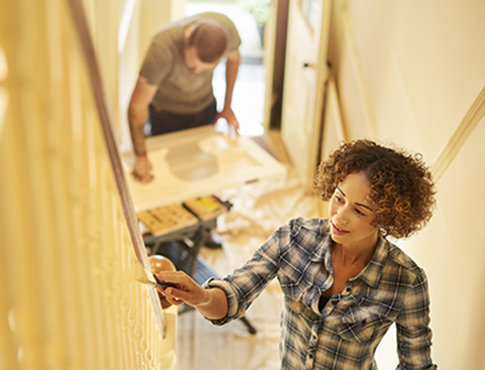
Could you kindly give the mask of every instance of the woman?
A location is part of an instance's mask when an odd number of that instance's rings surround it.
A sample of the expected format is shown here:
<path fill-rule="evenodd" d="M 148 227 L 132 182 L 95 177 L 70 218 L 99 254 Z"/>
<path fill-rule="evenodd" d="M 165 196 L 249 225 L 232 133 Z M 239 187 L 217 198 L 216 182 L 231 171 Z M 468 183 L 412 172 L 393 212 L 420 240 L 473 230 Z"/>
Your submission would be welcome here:
<path fill-rule="evenodd" d="M 181 272 L 157 274 L 157 278 L 177 284 L 178 288 L 159 289 L 172 304 L 186 303 L 193 306 L 203 315 L 218 326 L 245 315 L 245 311 L 272 279 L 277 277 L 285 297 L 282 319 L 282 337 L 280 345 L 282 369 L 377 369 L 374 354 L 377 346 L 391 325 L 396 322 L 398 342 L 399 369 L 436 369 L 430 357 L 431 333 L 429 326 L 429 294 L 425 272 L 409 257 L 386 238 L 405 238 L 422 228 L 431 218 L 435 191 L 431 175 L 420 157 L 382 146 L 367 140 L 358 140 L 341 146 L 320 165 L 314 187 L 329 204 L 329 219 L 294 219 L 278 229 L 244 266 L 223 279 L 210 279 L 202 288 Z"/>

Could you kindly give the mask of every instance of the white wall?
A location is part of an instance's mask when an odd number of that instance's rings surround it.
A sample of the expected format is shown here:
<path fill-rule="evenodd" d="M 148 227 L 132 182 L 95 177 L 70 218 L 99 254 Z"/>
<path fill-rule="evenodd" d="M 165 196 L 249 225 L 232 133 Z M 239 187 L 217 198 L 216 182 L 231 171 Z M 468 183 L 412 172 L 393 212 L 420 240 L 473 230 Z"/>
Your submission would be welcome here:
<path fill-rule="evenodd" d="M 158 29 L 168 22 L 173 19 L 178 18 L 180 10 L 180 4 L 185 2 L 181 0 L 126 0 L 127 5 L 123 10 L 122 16 L 126 22 L 121 22 L 118 47 L 119 69 L 119 84 L 118 95 L 119 99 L 118 112 L 120 120 L 120 147 L 122 151 L 126 151 L 131 150 L 132 145 L 127 116 L 127 111 L 130 99 L 137 80 L 140 68 L 152 39 Z"/>
<path fill-rule="evenodd" d="M 445 172 L 437 179 L 438 205 L 434 218 L 424 232 L 399 244 L 424 267 L 429 276 L 432 302 L 432 327 L 434 331 L 433 357 L 441 369 L 485 369 L 485 353 L 482 349 L 485 337 L 485 317 L 482 312 L 485 301 L 485 191 L 485 175 L 482 169 L 485 158 L 485 120 L 480 118 L 480 114 L 465 116 L 471 107 L 485 107 L 484 97 L 480 93 L 485 83 L 485 2 L 480 0 L 457 1 L 453 0 L 403 1 L 395 0 L 336 0 L 332 23 L 331 50 L 331 62 L 339 94 L 341 110 L 348 139 L 367 137 L 379 139 L 387 143 L 395 143 L 423 153 L 428 164 L 433 165 L 437 159 L 443 160 Z M 471 129 L 470 135 L 455 143 L 449 140 L 465 126 Z M 435 165 L 435 175 L 442 174 Z"/>

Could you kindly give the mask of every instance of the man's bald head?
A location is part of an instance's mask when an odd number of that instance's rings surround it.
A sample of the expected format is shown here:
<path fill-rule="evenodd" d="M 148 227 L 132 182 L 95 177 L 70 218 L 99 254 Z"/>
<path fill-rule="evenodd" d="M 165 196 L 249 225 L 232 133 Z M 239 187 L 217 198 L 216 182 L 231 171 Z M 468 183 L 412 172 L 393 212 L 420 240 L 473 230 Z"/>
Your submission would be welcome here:
<path fill-rule="evenodd" d="M 188 46 L 196 48 L 199 59 L 205 63 L 214 63 L 220 58 L 221 58 L 226 48 L 227 42 L 227 37 L 223 29 L 214 21 L 206 19 L 202 19 L 194 24 L 188 38 Z"/>

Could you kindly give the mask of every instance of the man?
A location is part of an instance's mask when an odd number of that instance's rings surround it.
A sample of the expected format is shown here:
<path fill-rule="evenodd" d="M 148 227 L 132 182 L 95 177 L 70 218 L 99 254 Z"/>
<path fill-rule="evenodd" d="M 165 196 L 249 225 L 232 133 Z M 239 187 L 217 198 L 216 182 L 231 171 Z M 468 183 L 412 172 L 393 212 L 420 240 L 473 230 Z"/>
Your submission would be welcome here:
<path fill-rule="evenodd" d="M 231 108 L 232 95 L 240 62 L 239 46 L 241 41 L 235 26 L 226 16 L 216 13 L 201 13 L 164 26 L 155 36 L 142 66 L 128 109 L 128 117 L 136 160 L 133 175 L 144 184 L 154 179 L 151 173 L 152 166 L 146 154 L 145 133 L 146 112 L 149 111 L 151 134 L 156 135 L 193 127 L 214 123 L 220 118 L 224 118 L 236 129 L 240 126 Z M 213 71 L 222 57 L 226 57 L 226 92 L 223 110 L 218 114 L 212 88 L 212 79 Z"/>

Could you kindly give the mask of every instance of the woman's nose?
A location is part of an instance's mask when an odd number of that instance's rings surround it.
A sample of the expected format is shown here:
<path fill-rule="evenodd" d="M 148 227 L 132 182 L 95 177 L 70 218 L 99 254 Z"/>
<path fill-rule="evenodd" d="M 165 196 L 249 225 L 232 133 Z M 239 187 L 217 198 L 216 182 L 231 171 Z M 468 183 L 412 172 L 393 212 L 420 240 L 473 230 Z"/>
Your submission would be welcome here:
<path fill-rule="evenodd" d="M 341 224 L 346 224 L 348 221 L 348 210 L 346 206 L 343 206 L 337 210 L 336 220 Z"/>

